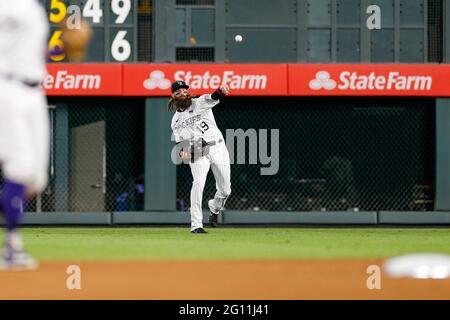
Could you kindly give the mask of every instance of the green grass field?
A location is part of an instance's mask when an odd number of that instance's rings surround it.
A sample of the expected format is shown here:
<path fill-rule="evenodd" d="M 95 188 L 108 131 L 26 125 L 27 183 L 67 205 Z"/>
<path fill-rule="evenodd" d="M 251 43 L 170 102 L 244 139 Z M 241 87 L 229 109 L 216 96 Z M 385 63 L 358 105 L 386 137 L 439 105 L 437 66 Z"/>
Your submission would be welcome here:
<path fill-rule="evenodd" d="M 409 253 L 425 252 L 450 253 L 450 229 L 442 228 L 229 228 L 207 229 L 211 233 L 204 235 L 191 235 L 186 227 L 140 227 L 138 228 L 24 228 L 23 233 L 27 250 L 39 259 L 48 261 L 63 260 L 145 260 L 228 259 L 329 259 L 380 258 Z"/>

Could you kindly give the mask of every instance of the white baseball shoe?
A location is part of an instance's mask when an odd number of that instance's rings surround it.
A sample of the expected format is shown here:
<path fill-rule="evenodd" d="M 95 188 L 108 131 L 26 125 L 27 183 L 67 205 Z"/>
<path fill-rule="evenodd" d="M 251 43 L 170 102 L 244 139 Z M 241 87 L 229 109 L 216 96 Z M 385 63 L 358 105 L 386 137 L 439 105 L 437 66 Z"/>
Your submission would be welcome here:
<path fill-rule="evenodd" d="M 37 261 L 31 256 L 23 250 L 22 246 L 17 246 L 17 244 L 7 238 L 7 240 L 4 248 L 3 255 L 0 259 L 0 271 L 16 271 L 33 270 L 37 269 L 39 265 Z"/>
<path fill-rule="evenodd" d="M 34 270 L 38 268 L 39 264 L 35 259 L 25 252 L 15 252 L 12 256 L 7 258 L 3 257 L 0 261 L 0 271 L 19 271 Z"/>
<path fill-rule="evenodd" d="M 34 270 L 38 268 L 39 264 L 35 259 L 24 251 L 18 251 L 8 250 L 8 248 L 5 248 L 5 252 L 4 256 L 0 260 L 0 271 L 17 271 Z"/>

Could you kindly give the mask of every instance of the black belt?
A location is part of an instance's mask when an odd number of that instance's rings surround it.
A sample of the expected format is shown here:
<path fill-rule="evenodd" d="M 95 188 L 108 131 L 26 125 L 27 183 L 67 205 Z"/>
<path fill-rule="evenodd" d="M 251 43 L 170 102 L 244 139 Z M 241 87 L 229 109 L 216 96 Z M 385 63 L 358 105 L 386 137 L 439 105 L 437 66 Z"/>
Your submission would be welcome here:
<path fill-rule="evenodd" d="M 197 158 L 205 156 L 209 153 L 209 147 L 216 145 L 217 145 L 224 142 L 225 141 L 221 138 L 218 140 L 207 142 L 202 138 L 201 139 L 194 143 L 193 144 L 188 140 L 181 141 L 176 144 L 178 155 L 179 155 L 181 151 L 188 152 L 192 153 L 191 154 L 191 160 L 192 164 Z"/>
<path fill-rule="evenodd" d="M 207 142 L 205 140 L 201 139 L 201 147 L 195 145 L 191 146 L 191 163 L 194 163 L 197 158 L 205 156 L 210 153 L 209 152 L 209 147 L 214 146 L 223 142 L 223 139 Z"/>
<path fill-rule="evenodd" d="M 2 74 L 1 77 L 8 80 L 13 81 L 17 81 L 21 83 L 26 86 L 30 87 L 31 88 L 35 88 L 40 86 L 40 82 L 38 81 L 33 81 L 19 78 L 11 74 Z"/>
<path fill-rule="evenodd" d="M 208 142 L 207 143 L 208 146 L 213 146 L 217 144 L 219 144 L 223 142 L 223 139 L 219 139 L 219 140 Z"/>

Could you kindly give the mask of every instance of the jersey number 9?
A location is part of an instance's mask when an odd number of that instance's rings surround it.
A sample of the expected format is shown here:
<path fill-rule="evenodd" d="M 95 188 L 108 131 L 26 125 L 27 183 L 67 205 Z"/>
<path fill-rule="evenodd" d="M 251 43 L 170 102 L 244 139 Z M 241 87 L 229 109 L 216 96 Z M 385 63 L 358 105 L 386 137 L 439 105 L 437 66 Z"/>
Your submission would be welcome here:
<path fill-rule="evenodd" d="M 200 127 L 199 129 L 202 133 L 203 135 L 209 128 L 209 127 L 204 121 L 200 123 Z"/>

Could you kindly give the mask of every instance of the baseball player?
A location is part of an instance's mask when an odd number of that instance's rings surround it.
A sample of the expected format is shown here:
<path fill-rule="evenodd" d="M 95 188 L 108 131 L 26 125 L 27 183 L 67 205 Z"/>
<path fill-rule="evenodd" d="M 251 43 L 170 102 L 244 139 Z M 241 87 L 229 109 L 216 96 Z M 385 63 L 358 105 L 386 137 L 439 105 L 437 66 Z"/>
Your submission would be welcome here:
<path fill-rule="evenodd" d="M 49 141 L 49 124 L 47 103 L 45 95 L 39 84 L 46 73 L 46 56 L 49 27 L 45 11 L 37 0 L 20 0 L 18 1 L 0 1 L 0 160 L 3 176 L 5 181 L 0 200 L 0 210 L 3 214 L 6 222 L 6 234 L 3 253 L 0 259 L 0 269 L 35 269 L 39 263 L 25 252 L 19 230 L 20 223 L 23 213 L 23 204 L 27 198 L 32 197 L 43 191 L 47 183 L 48 175 Z"/>
<path fill-rule="evenodd" d="M 215 178 L 217 190 L 213 199 L 209 200 L 208 204 L 210 212 L 209 221 L 211 227 L 216 227 L 219 214 L 224 207 L 227 199 L 231 192 L 230 173 L 230 160 L 223 136 L 216 124 L 212 109 L 220 102 L 220 98 L 228 94 L 230 90 L 227 85 L 223 85 L 211 94 L 206 94 L 196 98 L 192 97 L 188 92 L 189 86 L 183 81 L 176 81 L 171 85 L 172 95 L 168 105 L 168 111 L 175 111 L 171 124 L 172 131 L 179 150 L 177 154 L 182 159 L 189 162 L 193 178 L 191 193 L 191 232 L 198 234 L 208 233 L 203 229 L 202 198 L 207 175 L 211 167 Z"/>

